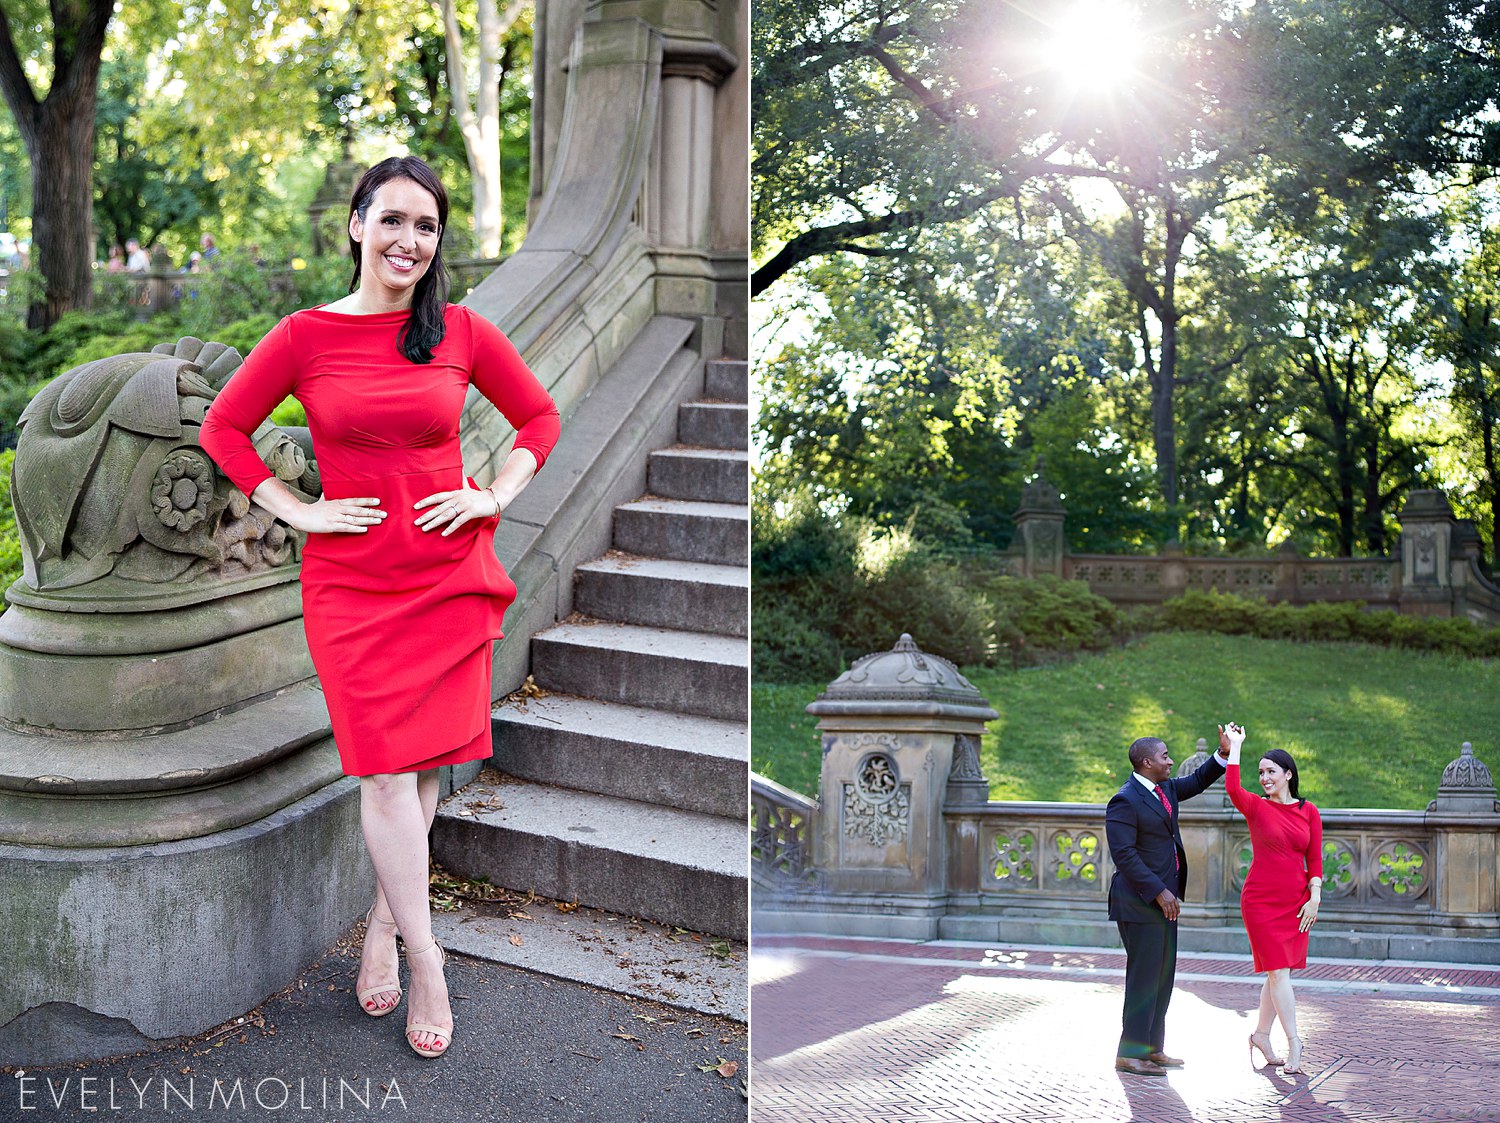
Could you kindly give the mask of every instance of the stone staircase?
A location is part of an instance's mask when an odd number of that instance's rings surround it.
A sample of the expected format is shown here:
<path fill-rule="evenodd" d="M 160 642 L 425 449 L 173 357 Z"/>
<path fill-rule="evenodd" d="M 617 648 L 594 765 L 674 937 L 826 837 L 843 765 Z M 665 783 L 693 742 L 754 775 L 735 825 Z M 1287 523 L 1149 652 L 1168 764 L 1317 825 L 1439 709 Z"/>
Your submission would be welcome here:
<path fill-rule="evenodd" d="M 679 406 L 678 444 L 650 454 L 646 496 L 614 509 L 612 550 L 574 570 L 573 615 L 531 638 L 532 677 L 545 696 L 505 702 L 495 711 L 492 767 L 506 776 L 495 800 L 465 805 L 462 792 L 439 808 L 433 838 L 435 856 L 452 872 L 498 885 L 741 940 L 747 935 L 748 681 L 748 374 L 745 362 L 707 362 L 704 399 Z"/>

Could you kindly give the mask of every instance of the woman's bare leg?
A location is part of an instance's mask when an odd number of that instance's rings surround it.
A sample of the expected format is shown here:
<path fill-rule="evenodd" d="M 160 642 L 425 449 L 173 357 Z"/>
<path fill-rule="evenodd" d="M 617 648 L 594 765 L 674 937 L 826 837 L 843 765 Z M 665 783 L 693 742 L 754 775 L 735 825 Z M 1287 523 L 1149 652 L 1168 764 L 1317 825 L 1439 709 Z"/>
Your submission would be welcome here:
<path fill-rule="evenodd" d="M 1256 1032 L 1257 1036 L 1267 1036 L 1274 1023 L 1276 1016 L 1276 1008 L 1271 995 L 1268 977 L 1263 983 L 1259 998 L 1259 1006 Z"/>
<path fill-rule="evenodd" d="M 373 922 L 367 925 L 361 956 L 361 965 L 355 988 L 360 990 L 386 982 L 396 984 L 399 980 L 399 962 L 396 941 L 398 927 L 378 875 L 376 893 L 373 905 Z M 429 834 L 435 817 L 439 788 L 437 768 L 417 773 L 417 791 L 426 830 Z M 394 1005 L 399 999 L 395 991 L 372 995 L 367 1006 L 377 1010 Z"/>
<path fill-rule="evenodd" d="M 1301 1040 L 1298 1033 L 1295 997 L 1291 982 L 1290 969 L 1278 969 L 1267 973 L 1266 987 L 1288 1040 L 1288 1068 L 1294 1071 L 1300 1071 Z"/>
<path fill-rule="evenodd" d="M 437 793 L 435 769 L 423 774 L 404 773 L 363 777 L 361 781 L 361 822 L 381 892 L 408 948 L 408 965 L 412 976 L 407 1022 L 451 1026 L 452 1018 L 439 955 L 410 954 L 427 948 L 432 942 L 428 894 L 428 833 Z M 431 1048 L 438 1043 L 434 1035 L 424 1032 L 414 1038 L 416 1044 Z"/>

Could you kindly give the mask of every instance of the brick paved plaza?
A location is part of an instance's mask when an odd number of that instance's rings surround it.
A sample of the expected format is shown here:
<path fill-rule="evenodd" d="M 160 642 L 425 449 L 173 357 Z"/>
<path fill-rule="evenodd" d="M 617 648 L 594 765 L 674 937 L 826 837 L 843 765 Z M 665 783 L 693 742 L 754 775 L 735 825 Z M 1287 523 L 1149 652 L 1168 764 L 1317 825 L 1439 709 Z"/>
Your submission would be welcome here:
<path fill-rule="evenodd" d="M 797 936 L 755 936 L 752 960 L 752 1123 L 936 1123 L 1003 1123 L 1112 1121 L 1221 1123 L 1455 1120 L 1500 1120 L 1500 969 L 1322 960 L 1295 976 L 1307 1074 L 1295 1077 L 1250 1067 L 1246 1044 L 1260 987 L 1247 958 L 1182 954 L 1168 1026 L 1167 1050 L 1188 1063 L 1165 1078 L 1117 1074 L 1112 1063 L 1120 1027 L 1124 955 L 1097 950 Z"/>

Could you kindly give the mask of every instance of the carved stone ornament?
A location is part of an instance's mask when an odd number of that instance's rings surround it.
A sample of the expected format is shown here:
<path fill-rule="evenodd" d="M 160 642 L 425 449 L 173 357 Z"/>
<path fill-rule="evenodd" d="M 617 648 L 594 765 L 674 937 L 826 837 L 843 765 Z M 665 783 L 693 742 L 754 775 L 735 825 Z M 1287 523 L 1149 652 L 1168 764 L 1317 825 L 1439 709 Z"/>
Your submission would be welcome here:
<path fill-rule="evenodd" d="M 854 783 L 845 786 L 844 815 L 844 829 L 847 834 L 864 839 L 874 846 L 879 847 L 905 838 L 909 830 L 910 808 L 910 784 L 901 783 L 894 760 L 882 751 L 867 755 L 857 769 Z"/>
<path fill-rule="evenodd" d="M 984 780 L 978 756 L 979 738 L 968 734 L 960 734 L 955 737 L 954 751 L 949 778 L 955 780 Z"/>
<path fill-rule="evenodd" d="M 1493 794 L 1496 790 L 1490 769 L 1474 755 L 1471 743 L 1463 742 L 1460 756 L 1445 767 L 1440 784 L 1440 790 L 1480 790 Z"/>
<path fill-rule="evenodd" d="M 1490 815 L 1500 813 L 1500 800 L 1496 799 L 1497 792 L 1490 769 L 1474 755 L 1471 742 L 1463 742 L 1459 756 L 1445 767 L 1437 792 L 1437 798 L 1428 805 L 1429 812 Z"/>
<path fill-rule="evenodd" d="M 105 596 L 117 604 L 138 589 L 219 584 L 291 564 L 300 556 L 301 535 L 258 509 L 223 477 L 196 441 L 208 405 L 243 360 L 233 348 L 188 337 L 146 352 L 112 356 L 68 370 L 43 389 L 21 414 L 11 490 L 22 545 L 24 578 L 15 591 L 46 594 L 63 601 Z M 255 446 L 277 477 L 309 497 L 321 491 L 317 468 L 292 435 L 267 422 L 252 435 Z"/>
<path fill-rule="evenodd" d="M 833 681 L 819 697 L 819 701 L 885 700 L 938 701 L 973 707 L 988 708 L 984 698 L 951 661 L 922 651 L 908 634 L 903 634 L 892 650 L 868 655 L 856 660 L 848 670 Z"/>

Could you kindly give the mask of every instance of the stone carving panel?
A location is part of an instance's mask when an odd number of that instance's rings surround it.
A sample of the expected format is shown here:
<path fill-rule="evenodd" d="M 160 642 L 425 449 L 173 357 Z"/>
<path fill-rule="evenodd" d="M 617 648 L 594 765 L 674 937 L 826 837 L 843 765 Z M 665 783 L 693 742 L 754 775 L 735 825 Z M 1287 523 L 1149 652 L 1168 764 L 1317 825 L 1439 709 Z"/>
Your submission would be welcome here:
<path fill-rule="evenodd" d="M 855 772 L 855 782 L 845 785 L 844 814 L 844 829 L 847 834 L 862 839 L 877 848 L 905 840 L 910 830 L 910 784 L 901 782 L 893 759 L 883 751 L 867 754 Z"/>
<path fill-rule="evenodd" d="M 1238 833 L 1231 836 L 1230 843 L 1230 856 L 1231 886 L 1236 894 L 1242 889 L 1250 867 L 1253 855 L 1252 847 L 1248 834 Z"/>
<path fill-rule="evenodd" d="M 1101 852 L 1099 836 L 1092 831 L 1061 830 L 1052 832 L 1050 849 L 1053 856 L 1051 868 L 1053 882 L 1060 887 L 1097 889 L 1101 888 L 1098 860 Z"/>
<path fill-rule="evenodd" d="M 1323 847 L 1323 877 L 1322 898 L 1328 900 L 1350 897 L 1356 889 L 1357 856 L 1353 848 L 1345 840 L 1325 837 Z"/>
<path fill-rule="evenodd" d="M 1386 900 L 1405 902 L 1415 901 L 1426 894 L 1430 884 L 1428 856 L 1424 846 L 1412 840 L 1389 840 L 1380 845 L 1374 850 L 1372 869 L 1373 877 L 1372 888 L 1376 897 Z"/>
<path fill-rule="evenodd" d="M 999 888 L 1005 890 L 1036 888 L 1038 883 L 1036 845 L 1036 836 L 1029 828 L 997 832 L 992 842 L 990 871 Z"/>

